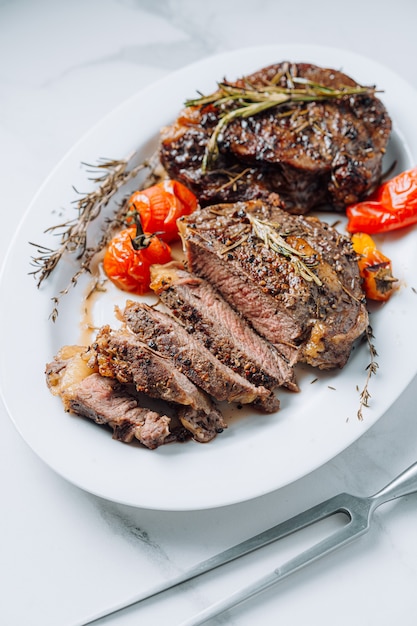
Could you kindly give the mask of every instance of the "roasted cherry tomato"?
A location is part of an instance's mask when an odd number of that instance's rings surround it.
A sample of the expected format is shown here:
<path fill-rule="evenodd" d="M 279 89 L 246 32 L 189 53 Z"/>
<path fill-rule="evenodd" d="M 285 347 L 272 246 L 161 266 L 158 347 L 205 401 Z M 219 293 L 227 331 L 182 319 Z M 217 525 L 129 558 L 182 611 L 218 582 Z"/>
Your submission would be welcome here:
<path fill-rule="evenodd" d="M 116 286 L 122 290 L 138 294 L 144 294 L 149 290 L 150 278 L 150 266 L 154 264 L 163 264 L 172 260 L 170 247 L 157 236 L 138 233 L 136 226 L 131 226 L 117 233 L 110 242 L 106 250 L 103 261 L 103 268 L 107 276 Z"/>
<path fill-rule="evenodd" d="M 187 187 L 175 180 L 166 180 L 144 190 L 135 192 L 129 199 L 128 204 L 127 222 L 132 223 L 136 221 L 136 215 L 139 214 L 144 232 L 155 233 L 164 241 L 170 242 L 179 238 L 177 223 L 179 217 L 192 213 L 198 206 L 197 198 Z"/>
<path fill-rule="evenodd" d="M 366 201 L 348 206 L 346 211 L 348 219 L 347 228 L 349 232 L 362 232 L 370 234 L 386 232 L 409 226 L 417 223 L 417 167 L 402 173 L 381 185 Z"/>
<path fill-rule="evenodd" d="M 391 260 L 378 250 L 374 241 L 367 233 L 357 233 L 352 236 L 352 244 L 355 251 L 359 256 L 358 263 L 361 276 L 363 280 L 363 288 L 367 298 L 378 301 L 385 301 L 389 299 L 394 290 L 394 285 L 396 281 L 392 274 L 392 267 Z"/>

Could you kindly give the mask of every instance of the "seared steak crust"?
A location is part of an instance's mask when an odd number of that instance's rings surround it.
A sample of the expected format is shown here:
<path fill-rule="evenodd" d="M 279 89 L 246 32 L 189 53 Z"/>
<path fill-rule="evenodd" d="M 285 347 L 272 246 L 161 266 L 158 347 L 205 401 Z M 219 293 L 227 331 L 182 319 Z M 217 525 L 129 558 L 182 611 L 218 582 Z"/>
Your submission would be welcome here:
<path fill-rule="evenodd" d="M 159 285 L 157 292 L 161 301 L 184 326 L 185 330 L 201 343 L 223 363 L 256 385 L 261 385 L 271 389 L 281 386 L 285 386 L 294 391 L 298 390 L 294 377 L 294 371 L 282 357 L 271 343 L 267 342 L 248 325 L 247 321 L 236 312 L 207 281 L 179 268 L 170 268 L 166 269 L 162 266 L 153 272 L 154 282 Z"/>
<path fill-rule="evenodd" d="M 267 203 L 258 201 L 231 205 L 219 205 L 200 210 L 182 219 L 180 226 L 190 271 L 206 279 L 218 289 L 225 299 L 249 321 L 257 331 L 273 344 L 293 363 L 301 361 L 323 369 L 344 366 L 349 356 L 353 343 L 366 330 L 368 319 L 356 258 L 349 239 L 316 218 L 295 216 Z M 302 253 L 317 280 L 307 280 L 296 267 L 294 260 L 276 252 L 262 242 L 255 233 L 249 217 L 260 219 L 274 225 L 274 229 L 283 236 L 286 242 Z"/>
<path fill-rule="evenodd" d="M 160 159 L 169 176 L 183 182 L 198 196 L 201 205 L 266 198 L 272 193 L 278 193 L 284 208 L 289 212 L 302 214 L 314 207 L 326 204 L 340 210 L 349 204 L 364 198 L 376 185 L 381 177 L 382 159 L 391 132 L 391 120 L 382 102 L 375 95 L 356 95 L 320 102 L 286 104 L 244 119 L 238 118 L 225 127 L 218 142 L 220 153 L 215 169 L 204 173 L 201 166 L 207 143 L 223 111 L 211 105 L 188 108 L 182 111 L 173 125 L 164 129 L 161 136 Z M 239 87 L 250 85 L 256 88 L 267 86 L 271 81 L 284 87 L 291 87 L 293 78 L 299 77 L 336 89 L 358 86 L 351 78 L 341 72 L 304 63 L 283 62 L 269 66 L 253 74 L 228 84 Z"/>
<path fill-rule="evenodd" d="M 218 401 L 235 402 L 245 404 L 253 404 L 268 412 L 276 411 L 279 406 L 279 402 L 271 391 L 262 386 L 256 386 L 223 364 L 192 335 L 188 334 L 184 327 L 178 323 L 176 319 L 167 314 L 140 302 L 129 302 L 126 307 L 123 314 L 123 318 L 129 328 L 146 344 L 154 351 L 162 356 L 170 358 L 175 363 L 175 367 L 197 385 Z"/>

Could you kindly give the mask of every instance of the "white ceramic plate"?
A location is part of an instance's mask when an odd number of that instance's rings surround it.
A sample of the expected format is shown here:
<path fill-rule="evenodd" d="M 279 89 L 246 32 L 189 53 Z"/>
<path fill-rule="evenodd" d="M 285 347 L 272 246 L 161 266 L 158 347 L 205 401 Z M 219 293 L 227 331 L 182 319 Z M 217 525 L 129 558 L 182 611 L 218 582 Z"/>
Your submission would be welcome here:
<path fill-rule="evenodd" d="M 401 282 L 401 289 L 390 302 L 371 314 L 380 369 L 370 383 L 371 405 L 364 412 L 363 422 L 356 419 L 359 403 L 358 388 L 362 389 L 370 357 L 366 345 L 355 350 L 347 366 L 341 371 L 319 375 L 316 384 L 310 384 L 318 373 L 306 368 L 300 372 L 301 394 L 281 393 L 281 409 L 276 415 L 266 416 L 236 411 L 229 428 L 209 444 L 172 444 L 150 452 L 139 446 L 122 444 L 113 440 L 110 432 L 86 420 L 64 413 L 60 400 L 52 396 L 46 388 L 44 376 L 45 365 L 62 345 L 79 342 L 81 314 L 85 283 L 81 283 L 62 299 L 58 322 L 50 322 L 51 298 L 67 284 L 76 267 L 75 259 L 68 259 L 38 291 L 30 271 L 29 260 L 34 251 L 27 243 L 32 240 L 56 248 L 56 240 L 43 234 L 43 230 L 75 212 L 70 203 L 76 199 L 72 186 L 84 191 L 89 187 L 81 162 L 96 163 L 100 157 L 121 158 L 138 149 L 140 159 L 152 153 L 160 127 L 174 120 L 185 99 L 194 96 L 198 90 L 209 94 L 223 77 L 233 79 L 272 63 L 284 60 L 305 61 L 343 70 L 361 83 L 377 85 L 394 121 L 394 130 L 386 162 L 397 161 L 397 172 L 417 164 L 417 94 L 404 80 L 372 61 L 345 51 L 307 46 L 283 45 L 235 51 L 206 59 L 170 75 L 134 96 L 102 121 L 74 147 L 47 179 L 30 206 L 11 245 L 2 273 L 0 286 L 1 378 L 2 395 L 11 417 L 26 442 L 55 471 L 81 488 L 110 500 L 136 506 L 164 510 L 190 510 L 222 506 L 253 498 L 277 489 L 305 475 L 342 451 L 374 424 L 400 394 L 416 372 L 417 333 L 413 332 L 417 307 L 416 287 L 417 243 L 415 230 L 380 238 L 384 252 L 393 259 L 395 273 Z M 125 295 L 111 291 L 97 302 L 93 310 L 95 324 L 114 323 L 112 309 L 115 302 L 124 302 Z"/>

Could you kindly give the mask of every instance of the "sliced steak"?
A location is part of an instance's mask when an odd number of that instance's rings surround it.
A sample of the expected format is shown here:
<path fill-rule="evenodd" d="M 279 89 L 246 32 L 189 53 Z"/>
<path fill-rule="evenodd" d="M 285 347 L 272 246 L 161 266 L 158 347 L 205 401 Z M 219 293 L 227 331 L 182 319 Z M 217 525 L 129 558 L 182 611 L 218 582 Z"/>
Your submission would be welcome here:
<path fill-rule="evenodd" d="M 188 428 L 190 424 L 194 424 L 192 432 L 195 438 L 201 441 L 208 441 L 227 427 L 222 415 L 205 392 L 200 389 L 175 367 L 171 360 L 160 355 L 141 342 L 139 338 L 128 331 L 120 330 L 112 330 L 108 325 L 99 330 L 94 345 L 99 372 L 102 376 L 106 376 L 117 379 L 120 383 L 133 383 L 138 391 L 154 398 L 160 399 L 180 405 L 184 405 L 187 409 L 181 408 L 180 418 L 184 426 Z"/>
<path fill-rule="evenodd" d="M 91 419 L 99 424 L 106 424 L 113 429 L 113 438 L 128 443 L 135 438 L 148 448 L 153 449 L 166 442 L 184 440 L 189 434 L 185 427 L 177 425 L 178 420 L 173 420 L 164 414 L 140 405 L 138 399 L 132 391 L 114 379 L 100 376 L 96 370 L 95 356 L 91 354 L 91 349 L 83 346 L 66 345 L 62 347 L 52 361 L 46 365 L 46 382 L 52 394 L 61 397 L 65 410 Z"/>
<path fill-rule="evenodd" d="M 179 371 L 214 398 L 219 401 L 235 402 L 243 404 L 253 404 L 266 412 L 273 412 L 279 409 L 279 402 L 274 393 L 262 386 L 256 386 L 223 364 L 192 335 L 188 334 L 184 327 L 177 322 L 175 318 L 165 313 L 140 302 L 128 302 L 123 313 L 123 318 L 128 327 L 132 331 L 155 352 L 172 360 Z"/>
<path fill-rule="evenodd" d="M 285 386 L 294 391 L 298 390 L 294 376 L 294 370 L 278 352 L 272 344 L 266 341 L 248 325 L 247 321 L 233 309 L 215 289 L 205 280 L 176 267 L 156 266 L 153 271 L 153 288 L 163 303 L 176 318 L 180 320 L 187 332 L 199 341 L 224 364 L 254 384 L 273 389 L 280 386 Z"/>
<path fill-rule="evenodd" d="M 114 379 L 103 377 L 97 373 L 89 376 L 76 386 L 69 403 L 70 411 L 77 414 L 91 419 L 98 424 L 105 424 L 113 428 L 113 438 L 124 442 L 129 443 L 135 438 L 141 443 L 150 449 L 154 449 L 161 445 L 179 439 L 176 435 L 170 431 L 171 418 L 152 410 L 139 406 L 137 398 L 127 392 L 126 388 Z"/>
<path fill-rule="evenodd" d="M 348 95 L 332 100 L 285 104 L 248 117 L 235 119 L 223 129 L 218 139 L 219 157 L 211 170 L 203 172 L 201 167 L 207 144 L 224 110 L 211 104 L 189 107 L 181 112 L 174 124 L 164 129 L 161 136 L 160 159 L 170 177 L 181 181 L 197 195 L 201 205 L 266 198 L 272 193 L 278 193 L 284 208 L 293 213 L 304 213 L 319 205 L 328 204 L 339 210 L 369 194 L 380 180 L 383 157 L 391 131 L 391 120 L 382 102 L 370 90 L 368 94 Z M 269 66 L 234 82 L 224 81 L 229 86 L 265 90 L 269 86 L 294 87 L 294 79 L 301 78 L 334 89 L 359 86 L 353 79 L 341 72 L 305 63 L 291 63 L 287 61 Z M 236 108 L 242 105 L 237 99 Z"/>
<path fill-rule="evenodd" d="M 180 220 L 180 229 L 186 251 L 189 270 L 213 284 L 231 306 L 249 320 L 253 327 L 293 362 L 301 361 L 323 369 L 344 366 L 356 339 L 362 335 L 368 324 L 368 317 L 356 257 L 349 239 L 318 219 L 292 215 L 266 202 L 256 201 L 249 203 L 237 203 L 233 205 L 219 205 L 200 210 Z M 283 246 L 276 251 L 271 247 L 270 239 L 274 234 L 282 236 Z M 267 232 L 268 246 L 259 235 L 262 228 Z"/>
<path fill-rule="evenodd" d="M 198 442 L 208 442 L 226 427 L 220 414 L 203 392 L 192 388 L 188 380 L 182 381 L 194 395 L 189 405 L 183 406 L 174 402 L 167 404 L 156 402 L 164 405 L 162 409 L 149 408 L 149 397 L 136 393 L 136 386 L 126 381 L 128 377 L 122 375 L 123 381 L 119 382 L 115 377 L 109 377 L 110 369 L 105 364 L 106 359 L 102 353 L 100 358 L 102 370 L 107 374 L 103 376 L 97 372 L 98 354 L 96 350 L 82 346 L 63 346 L 52 361 L 46 365 L 46 380 L 51 393 L 61 398 L 66 411 L 90 418 L 98 424 L 105 424 L 113 428 L 113 438 L 128 443 L 135 438 L 148 448 L 153 449 L 165 443 L 173 441 L 183 441 L 192 435 Z M 103 334 L 110 329 L 106 328 Z"/>

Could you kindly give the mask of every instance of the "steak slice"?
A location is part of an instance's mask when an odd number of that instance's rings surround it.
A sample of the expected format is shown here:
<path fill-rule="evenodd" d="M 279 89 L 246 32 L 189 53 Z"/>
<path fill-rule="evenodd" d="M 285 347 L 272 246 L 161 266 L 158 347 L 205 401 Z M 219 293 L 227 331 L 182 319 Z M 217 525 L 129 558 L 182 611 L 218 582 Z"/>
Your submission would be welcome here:
<path fill-rule="evenodd" d="M 126 388 L 114 379 L 104 377 L 96 373 L 85 378 L 74 390 L 68 406 L 72 412 L 91 419 L 98 424 L 105 424 L 113 428 L 113 438 L 124 442 L 129 443 L 135 438 L 141 443 L 150 449 L 155 449 L 161 445 L 184 437 L 179 437 L 170 431 L 171 418 L 144 407 L 139 406 L 137 398 L 127 392 Z"/>
<path fill-rule="evenodd" d="M 208 142 L 224 110 L 211 104 L 189 107 L 182 111 L 175 122 L 161 132 L 160 159 L 169 176 L 181 181 L 196 194 L 201 205 L 266 198 L 273 192 L 279 194 L 283 207 L 290 212 L 302 214 L 317 206 L 328 204 L 339 210 L 352 203 L 362 199 L 374 189 L 381 177 L 382 161 L 391 131 L 391 120 L 382 102 L 370 89 L 368 94 L 349 95 L 329 100 L 285 104 L 245 118 L 238 117 L 223 128 L 217 142 L 220 154 L 214 167 L 206 173 L 202 171 L 202 162 Z M 262 90 L 278 85 L 284 88 L 292 88 L 296 79 L 304 79 L 334 89 L 359 86 L 354 80 L 342 72 L 305 63 L 293 63 L 287 61 L 264 68 L 234 82 L 224 81 L 229 86 Z M 235 106 L 242 106 L 238 99 Z"/>
<path fill-rule="evenodd" d="M 52 362 L 46 365 L 46 380 L 51 393 L 61 398 L 65 410 L 91 419 L 98 424 L 105 424 L 113 429 L 113 438 L 128 443 L 135 438 L 148 448 L 153 449 L 165 443 L 184 440 L 188 431 L 183 426 L 178 427 L 168 416 L 141 406 L 132 391 L 114 379 L 103 377 L 97 373 L 90 349 L 83 346 L 67 346 L 60 349 Z"/>
<path fill-rule="evenodd" d="M 175 367 L 171 360 L 156 353 L 132 333 L 126 330 L 113 330 L 108 326 L 104 326 L 99 330 L 93 347 L 95 351 L 95 357 L 100 375 L 117 379 L 121 383 L 134 384 L 137 391 L 154 398 L 182 405 L 178 412 L 179 417 L 184 426 L 189 430 L 197 440 L 203 442 L 208 441 L 227 427 L 222 415 L 205 392 L 200 389 Z"/>
<path fill-rule="evenodd" d="M 152 272 L 152 287 L 162 302 L 184 326 L 188 333 L 198 340 L 223 363 L 255 385 L 262 385 L 270 389 L 284 385 L 293 391 L 298 391 L 293 369 L 278 352 L 272 344 L 266 341 L 248 325 L 247 321 L 235 311 L 207 281 L 177 267 L 156 266 Z"/>
<path fill-rule="evenodd" d="M 279 409 L 279 402 L 274 393 L 262 386 L 256 386 L 223 364 L 192 335 L 188 334 L 184 327 L 177 322 L 175 318 L 165 313 L 140 302 L 128 302 L 123 313 L 123 318 L 128 327 L 132 331 L 155 352 L 172 360 L 178 370 L 184 374 L 193 382 L 217 400 L 245 404 L 253 404 L 266 412 L 273 412 Z"/>
<path fill-rule="evenodd" d="M 213 284 L 226 300 L 250 322 L 254 328 L 293 362 L 303 362 L 324 369 L 344 366 L 356 339 L 362 335 L 369 323 L 356 256 L 349 239 L 316 218 L 292 215 L 266 202 L 257 201 L 208 207 L 182 219 L 179 224 L 186 252 L 189 270 Z M 282 236 L 283 246 L 276 251 L 270 246 L 273 234 Z M 261 237 L 262 228 L 269 245 Z"/>

